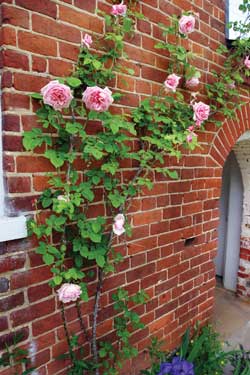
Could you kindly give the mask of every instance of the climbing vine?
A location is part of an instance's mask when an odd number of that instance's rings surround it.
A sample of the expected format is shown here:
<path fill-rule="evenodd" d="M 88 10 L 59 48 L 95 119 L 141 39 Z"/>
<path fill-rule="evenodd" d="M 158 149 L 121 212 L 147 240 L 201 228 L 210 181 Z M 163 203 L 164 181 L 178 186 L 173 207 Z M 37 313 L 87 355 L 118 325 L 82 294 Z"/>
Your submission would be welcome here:
<path fill-rule="evenodd" d="M 50 282 L 51 287 L 56 288 L 61 307 L 66 337 L 69 347 L 68 357 L 72 364 L 68 374 L 94 374 L 115 375 L 122 366 L 123 361 L 137 355 L 137 349 L 130 344 L 131 331 L 144 328 L 135 307 L 146 302 L 148 297 L 143 290 L 129 297 L 127 289 L 119 288 L 112 296 L 115 315 L 112 331 L 115 343 L 98 340 L 97 331 L 101 295 L 104 280 L 115 271 L 117 265 L 124 258 L 115 245 L 126 241 L 132 230 L 128 216 L 131 200 L 146 188 L 153 188 L 152 174 L 158 172 L 169 178 L 178 178 L 176 171 L 165 167 L 165 155 L 180 157 L 182 148 L 193 150 L 198 144 L 197 131 L 204 127 L 207 120 L 213 121 L 213 115 L 218 112 L 231 117 L 240 104 L 236 84 L 242 82 L 242 74 L 249 75 L 247 46 L 243 54 L 235 47 L 234 56 L 245 62 L 237 72 L 232 65 L 232 56 L 227 61 L 225 71 L 214 74 L 214 82 L 206 85 L 205 91 L 199 92 L 201 74 L 193 64 L 195 57 L 184 45 L 183 41 L 193 32 L 199 20 L 197 15 L 190 12 L 172 18 L 170 26 L 160 25 L 167 41 L 156 44 L 155 48 L 167 50 L 169 57 L 166 78 L 158 94 L 145 99 L 130 114 L 114 111 L 113 103 L 118 103 L 124 94 L 112 92 L 108 85 L 119 73 L 133 74 L 133 70 L 125 67 L 124 38 L 133 38 L 137 19 L 144 16 L 136 11 L 136 1 L 130 0 L 128 6 L 123 3 L 113 5 L 109 13 L 98 12 L 105 18 L 106 31 L 101 38 L 94 38 L 88 34 L 84 36 L 75 70 L 71 76 L 64 79 L 53 80 L 32 96 L 42 104 L 36 113 L 41 126 L 24 133 L 24 148 L 29 151 L 44 150 L 43 156 L 48 159 L 55 170 L 49 174 L 49 186 L 37 200 L 35 217 L 29 223 L 29 229 L 38 239 L 37 253 L 41 255 L 45 264 L 50 267 L 53 276 Z M 84 361 L 84 352 L 77 350 L 80 345 L 79 337 L 70 334 L 65 315 L 65 304 L 75 302 L 84 341 L 90 342 L 92 358 Z M 92 294 L 95 285 L 93 312 L 91 316 L 91 333 L 83 321 L 79 299 L 87 303 Z M 131 178 L 125 179 L 123 173 L 124 164 L 134 168 Z"/>

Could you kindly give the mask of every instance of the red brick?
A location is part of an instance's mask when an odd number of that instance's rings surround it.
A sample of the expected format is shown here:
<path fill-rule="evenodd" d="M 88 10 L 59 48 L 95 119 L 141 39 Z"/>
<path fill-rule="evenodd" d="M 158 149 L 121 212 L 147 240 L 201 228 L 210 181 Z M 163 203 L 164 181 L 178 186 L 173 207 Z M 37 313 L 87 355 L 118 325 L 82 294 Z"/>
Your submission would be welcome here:
<path fill-rule="evenodd" d="M 4 114 L 3 117 L 3 130 L 6 131 L 19 132 L 20 130 L 20 123 L 19 116 L 17 115 L 8 114 Z"/>
<path fill-rule="evenodd" d="M 51 315 L 47 317 L 42 318 L 33 322 L 32 323 L 32 331 L 34 336 L 38 336 L 53 329 L 62 325 L 61 315 L 58 311 L 58 313 Z"/>
<path fill-rule="evenodd" d="M 3 26 L 1 31 L 2 45 L 9 45 L 16 46 L 17 41 L 16 36 L 16 31 L 15 29 L 11 27 Z"/>
<path fill-rule="evenodd" d="M 2 14 L 1 16 L 2 20 L 2 24 L 9 24 L 21 27 L 28 29 L 29 27 L 29 13 L 25 10 L 10 6 L 4 5 L 2 8 Z"/>
<path fill-rule="evenodd" d="M 20 343 L 24 341 L 28 338 L 29 334 L 29 330 L 28 327 L 23 327 L 23 328 L 16 330 L 18 331 L 13 331 L 7 334 L 0 336 L 0 350 L 6 349 L 6 345 L 10 346 L 13 345 L 14 342 L 17 335 L 21 337 L 20 339 Z M 8 375 L 12 375 L 14 373 L 12 372 Z M 2 375 L 2 371 L 1 370 L 1 375 Z"/>
<path fill-rule="evenodd" d="M 46 297 L 50 296 L 52 293 L 52 288 L 48 285 L 47 281 L 45 284 L 43 284 L 29 288 L 28 291 L 28 297 L 30 302 L 35 302 Z"/>
<path fill-rule="evenodd" d="M 0 273 L 7 273 L 7 272 L 23 268 L 25 263 L 26 258 L 25 254 L 20 254 L 22 255 L 17 255 L 9 257 L 3 258 L 1 259 L 0 266 Z"/>
<path fill-rule="evenodd" d="M 1 317 L 0 318 L 0 332 L 4 331 L 8 329 L 8 322 L 7 317 L 3 316 Z"/>
<path fill-rule="evenodd" d="M 94 12 L 97 6 L 96 1 L 97 0 L 74 0 L 74 5 L 79 8 L 89 12 Z"/>
<path fill-rule="evenodd" d="M 151 334 L 153 333 L 154 334 L 160 329 L 167 326 L 173 319 L 173 313 L 168 313 L 168 314 L 156 320 L 149 325 L 149 329 Z"/>
<path fill-rule="evenodd" d="M 40 92 L 41 88 L 46 85 L 49 81 L 48 79 L 43 77 L 39 76 L 17 73 L 15 73 L 14 78 L 14 86 L 16 90 L 23 91 L 36 92 Z"/>
<path fill-rule="evenodd" d="M 45 59 L 37 56 L 32 56 L 32 70 L 38 72 L 45 72 L 46 70 L 47 63 Z"/>
<path fill-rule="evenodd" d="M 8 189 L 10 193 L 17 193 L 30 192 L 31 190 L 31 179 L 28 177 L 9 177 L 8 180 Z"/>
<path fill-rule="evenodd" d="M 10 71 L 6 71 L 2 73 L 2 88 L 11 88 L 12 86 L 13 80 L 13 76 L 11 72 Z"/>
<path fill-rule="evenodd" d="M 3 110 L 7 110 L 24 109 L 29 109 L 30 107 L 30 98 L 26 95 L 12 93 L 8 92 L 4 92 L 3 95 Z"/>
<path fill-rule="evenodd" d="M 3 53 L 3 63 L 5 67 L 10 67 L 19 69 L 27 71 L 28 69 L 29 71 L 29 63 L 28 56 L 24 54 L 20 53 L 16 51 L 10 50 L 5 50 L 1 53 Z"/>
<path fill-rule="evenodd" d="M 20 310 L 12 312 L 10 316 L 10 318 L 14 327 L 23 324 L 27 322 L 31 322 L 36 319 L 43 316 L 53 313 L 55 309 L 55 302 L 54 298 L 52 299 L 48 299 L 45 301 L 36 304 L 30 305 L 30 306 Z"/>
<path fill-rule="evenodd" d="M 138 226 L 146 224 L 150 224 L 154 222 L 158 222 L 161 221 L 162 214 L 162 210 L 156 210 L 152 211 L 135 214 L 133 218 L 133 222 L 134 226 Z"/>
<path fill-rule="evenodd" d="M 26 172 L 30 173 L 35 172 L 33 173 L 40 172 L 47 172 L 55 170 L 48 160 L 43 157 L 28 156 L 18 156 L 16 160 L 17 170 L 18 173 L 22 172 L 22 173 Z"/>
<path fill-rule="evenodd" d="M 70 60 L 77 61 L 77 59 L 79 52 L 79 47 L 77 47 L 68 43 L 59 42 L 59 52 L 61 57 L 65 58 Z"/>
<path fill-rule="evenodd" d="M 30 51 L 34 53 L 36 53 L 47 56 L 56 56 L 57 54 L 57 45 L 56 41 L 50 38 L 48 38 L 44 36 L 38 35 L 24 31 L 18 31 L 18 38 L 19 48 L 26 51 Z"/>
<path fill-rule="evenodd" d="M 44 266 L 44 267 L 35 268 L 31 270 L 23 272 L 19 272 L 12 275 L 11 278 L 11 289 L 16 289 L 26 287 L 30 285 L 38 283 L 47 280 L 51 277 L 51 273 L 49 269 L 49 268 Z"/>
<path fill-rule="evenodd" d="M 1 314 L 3 312 L 9 311 L 19 306 L 24 304 L 24 296 L 23 292 L 20 292 L 20 293 L 3 298 L 0 299 L 0 310 Z"/>
<path fill-rule="evenodd" d="M 60 5 L 59 8 L 59 16 L 62 21 L 65 21 L 69 23 L 74 23 L 72 24 L 77 25 L 84 29 L 92 30 L 93 32 L 102 33 L 103 29 L 103 22 L 102 20 L 87 13 L 80 12 L 79 10 L 75 10 L 71 8 L 64 6 Z"/>
<path fill-rule="evenodd" d="M 55 76 L 61 76 L 63 77 L 68 76 L 72 73 L 73 69 L 73 67 L 72 63 L 67 62 L 57 59 L 50 59 L 49 62 L 49 73 Z"/>
<path fill-rule="evenodd" d="M 81 37 L 80 30 L 76 29 L 75 27 L 56 22 L 57 21 L 42 16 L 37 14 L 33 14 L 32 19 L 32 30 L 39 33 L 44 34 L 44 30 L 46 30 L 46 35 L 56 37 L 54 38 L 60 39 L 71 42 L 80 44 L 81 40 Z"/>
<path fill-rule="evenodd" d="M 162 259 L 157 262 L 157 272 L 163 269 L 166 269 L 175 265 L 179 264 L 180 260 L 180 256 L 181 255 L 178 254 L 165 258 Z"/>
<path fill-rule="evenodd" d="M 138 279 L 142 279 L 146 277 L 146 276 L 154 273 L 155 271 L 155 264 L 153 263 L 149 263 L 151 264 L 144 265 L 140 267 L 134 269 L 134 270 L 127 272 L 127 281 L 130 282 L 131 282 Z"/>
<path fill-rule="evenodd" d="M 10 134 L 4 134 L 3 139 L 3 150 L 6 151 L 23 151 L 22 138 L 21 136 L 18 136 Z"/>
<path fill-rule="evenodd" d="M 128 253 L 129 255 L 147 251 L 153 248 L 157 247 L 157 237 L 155 236 L 156 237 L 152 237 L 133 242 L 128 245 Z"/>
<path fill-rule="evenodd" d="M 35 1 L 35 2 L 32 0 L 16 0 L 16 5 L 39 13 L 45 14 L 56 19 L 57 11 L 56 3 L 54 3 L 49 0 L 43 0 Z"/>

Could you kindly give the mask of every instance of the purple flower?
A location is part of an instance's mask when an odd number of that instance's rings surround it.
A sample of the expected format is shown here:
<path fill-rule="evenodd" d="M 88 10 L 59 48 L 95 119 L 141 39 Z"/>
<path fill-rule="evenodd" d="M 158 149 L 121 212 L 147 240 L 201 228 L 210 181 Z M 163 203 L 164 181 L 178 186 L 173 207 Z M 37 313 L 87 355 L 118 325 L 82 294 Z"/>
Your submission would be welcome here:
<path fill-rule="evenodd" d="M 176 356 L 178 357 L 174 357 L 172 363 L 172 369 L 170 374 L 173 375 L 194 375 L 194 368 L 193 364 L 185 360 L 182 360 L 180 357 Z"/>
<path fill-rule="evenodd" d="M 160 371 L 157 375 L 195 375 L 194 372 L 194 368 L 193 364 L 187 361 L 180 358 L 181 357 L 175 356 L 177 357 L 174 357 L 171 363 L 167 362 L 161 364 Z"/>
<path fill-rule="evenodd" d="M 163 363 L 162 363 L 160 367 L 160 372 L 156 375 L 165 375 L 170 374 L 170 373 L 172 369 L 172 364 L 167 362 Z"/>

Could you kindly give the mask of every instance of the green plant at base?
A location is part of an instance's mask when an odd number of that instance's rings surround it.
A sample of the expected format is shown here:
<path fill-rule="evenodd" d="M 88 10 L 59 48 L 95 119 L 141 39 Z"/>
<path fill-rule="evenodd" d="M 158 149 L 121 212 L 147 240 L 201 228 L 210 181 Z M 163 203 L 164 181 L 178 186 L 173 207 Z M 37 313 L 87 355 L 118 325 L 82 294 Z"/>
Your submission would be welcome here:
<path fill-rule="evenodd" d="M 35 367 L 33 367 L 27 368 L 30 362 L 28 358 L 28 351 L 17 346 L 20 341 L 21 341 L 23 336 L 18 334 L 13 336 L 13 343 L 11 346 L 5 345 L 6 349 L 3 353 L 0 358 L 0 367 L 9 367 L 13 368 L 14 373 L 13 371 L 12 375 L 27 375 L 32 373 L 35 369 Z M 14 369 L 19 366 L 23 367 L 25 367 L 25 371 L 24 369 L 21 373 L 19 372 L 15 372 L 18 370 Z"/>
<path fill-rule="evenodd" d="M 242 350 L 237 350 L 225 351 L 219 336 L 210 324 L 201 328 L 201 331 L 197 326 L 192 340 L 190 337 L 190 329 L 187 329 L 182 339 L 181 346 L 172 352 L 165 352 L 161 350 L 161 343 L 158 342 L 157 338 L 153 338 L 151 346 L 149 349 L 149 353 L 151 358 L 151 368 L 140 372 L 145 375 L 157 375 L 160 370 L 160 364 L 166 362 L 171 362 L 173 358 L 178 355 L 182 359 L 194 364 L 194 371 L 195 375 L 222 375 L 226 366 L 229 362 L 234 363 L 235 368 L 237 367 L 242 370 L 239 372 L 234 371 L 234 375 L 247 375 L 246 369 L 248 369 L 249 363 L 247 359 L 243 360 L 244 355 Z M 241 361 L 241 365 L 239 365 L 239 361 Z M 243 365 L 245 367 L 239 367 Z"/>

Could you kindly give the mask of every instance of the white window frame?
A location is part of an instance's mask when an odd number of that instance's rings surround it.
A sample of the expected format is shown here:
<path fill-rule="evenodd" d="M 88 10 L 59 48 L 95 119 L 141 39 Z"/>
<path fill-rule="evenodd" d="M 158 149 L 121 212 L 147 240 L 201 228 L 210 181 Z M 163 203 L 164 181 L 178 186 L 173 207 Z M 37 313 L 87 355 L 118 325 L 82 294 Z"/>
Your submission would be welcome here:
<path fill-rule="evenodd" d="M 246 14 L 239 10 L 239 6 L 241 5 L 243 1 L 241 0 L 226 0 L 226 24 L 230 23 L 231 22 L 240 21 L 244 22 L 246 18 Z M 232 28 L 228 29 L 226 26 L 226 38 L 229 40 L 235 40 L 240 36 L 239 32 L 235 32 Z M 250 35 L 247 35 L 247 37 L 250 37 Z"/>
<path fill-rule="evenodd" d="M 4 198 L 5 194 L 4 186 L 3 167 L 3 160 L 2 137 L 2 112 L 1 103 L 2 99 L 1 90 L 0 91 L 0 242 L 4 242 L 12 240 L 19 239 L 27 237 L 26 219 L 24 215 L 16 216 L 5 216 Z M 1 86 L 1 75 L 0 77 L 0 88 Z"/>

